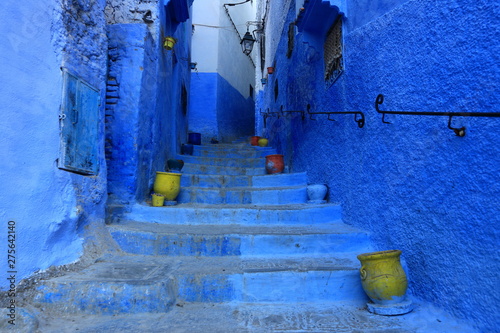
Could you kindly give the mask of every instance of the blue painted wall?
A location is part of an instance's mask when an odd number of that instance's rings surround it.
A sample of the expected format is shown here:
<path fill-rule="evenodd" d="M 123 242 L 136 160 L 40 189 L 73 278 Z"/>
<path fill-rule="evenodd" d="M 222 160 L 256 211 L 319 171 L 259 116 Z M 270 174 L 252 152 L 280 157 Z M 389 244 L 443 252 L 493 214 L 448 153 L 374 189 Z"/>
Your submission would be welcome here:
<path fill-rule="evenodd" d="M 251 136 L 254 132 L 254 111 L 255 105 L 252 97 L 245 98 L 241 93 L 226 80 L 222 76 L 218 75 L 217 113 L 219 133 L 220 139 L 224 142 L 230 142 L 244 136 Z"/>
<path fill-rule="evenodd" d="M 109 50 L 109 67 L 106 106 L 106 154 L 108 161 L 108 192 L 110 201 L 126 204 L 134 201 L 139 197 L 143 198 L 148 190 L 148 184 L 154 137 L 153 119 L 156 103 L 156 77 L 157 69 L 152 37 L 145 24 L 116 24 L 108 26 Z"/>
<path fill-rule="evenodd" d="M 192 76 L 190 114 L 189 127 L 191 131 L 202 133 L 202 137 L 204 141 L 208 141 L 214 137 L 224 142 L 229 142 L 243 136 L 250 136 L 254 131 L 254 111 L 255 103 L 252 97 L 245 98 L 242 94 L 218 73 L 194 73 Z"/>
<path fill-rule="evenodd" d="M 84 250 L 83 235 L 87 229 L 94 229 L 104 225 L 104 207 L 106 199 L 106 163 L 104 157 L 104 103 L 99 110 L 99 128 L 98 155 L 100 170 L 97 176 L 88 177 L 59 170 L 56 161 L 59 156 L 59 115 L 62 96 L 62 66 L 100 90 L 101 100 L 104 99 L 105 86 L 107 42 L 104 32 L 105 24 L 103 12 L 105 1 L 95 0 L 72 2 L 73 6 L 61 7 L 61 1 L 39 1 L 27 0 L 21 5 L 12 1 L 3 2 L 1 25 L 2 39 L 0 46 L 2 73 L 0 85 L 1 111 L 0 126 L 2 133 L 0 140 L 2 163 L 0 170 L 2 185 L 0 189 L 0 251 L 5 257 L 0 274 L 0 290 L 7 290 L 6 270 L 7 256 L 7 221 L 16 221 L 16 261 L 17 281 L 52 265 L 68 264 L 78 259 Z"/>
<path fill-rule="evenodd" d="M 203 139 L 209 140 L 213 137 L 218 138 L 217 110 L 218 82 L 218 73 L 199 73 L 195 72 L 192 74 L 191 85 L 191 101 L 189 113 L 189 127 L 190 131 L 202 134 Z"/>
<path fill-rule="evenodd" d="M 500 28 L 500 22 L 495 17 L 500 5 L 484 1 L 457 1 L 446 0 L 437 5 L 434 1 L 370 2 L 370 12 L 360 1 L 347 1 L 344 40 L 345 73 L 329 88 L 324 82 L 322 37 L 301 33 L 296 36 L 295 48 L 290 59 L 286 58 L 286 30 L 273 33 L 281 33 L 275 57 L 277 71 L 260 94 L 258 108 L 277 110 L 281 104 L 287 109 L 303 109 L 310 102 L 313 111 L 365 111 L 367 124 L 360 130 L 350 114 L 334 116 L 335 122 L 328 121 L 324 115 L 315 116 L 316 120 L 268 118 L 267 130 L 261 127 L 259 131 L 268 133 L 272 144 L 287 155 L 288 162 L 294 171 L 307 171 L 311 183 L 326 183 L 330 186 L 329 201 L 342 203 L 345 222 L 372 231 L 377 250 L 401 248 L 410 273 L 410 292 L 413 296 L 435 304 L 472 323 L 483 332 L 496 331 L 500 319 L 496 306 L 500 300 L 498 289 L 498 241 L 500 234 L 496 226 L 500 212 L 500 149 L 497 144 L 500 134 L 497 118 L 455 118 L 452 123 L 457 127 L 467 126 L 467 136 L 460 138 L 447 128 L 447 117 L 386 116 L 392 124 L 383 124 L 373 105 L 378 93 L 386 95 L 383 109 L 389 110 L 471 112 L 499 112 L 500 46 L 495 35 Z M 274 101 L 274 81 L 279 81 L 279 96 Z M 288 16 L 287 23 L 296 18 Z"/>
<path fill-rule="evenodd" d="M 150 29 L 159 33 L 155 36 L 151 36 L 147 25 L 138 23 L 109 25 L 108 32 L 110 41 L 106 128 L 106 156 L 109 161 L 109 171 L 108 182 L 110 203 L 114 205 L 124 205 L 147 199 L 151 193 L 156 171 L 165 171 L 165 162 L 179 152 L 181 143 L 186 142 L 187 132 L 187 113 L 189 102 L 190 78 L 190 50 L 191 26 L 189 18 L 182 22 L 177 21 L 173 7 L 183 5 L 182 1 L 166 2 L 158 4 L 159 17 L 156 21 L 157 29 Z M 163 49 L 163 39 L 168 36 L 172 36 L 178 40 L 173 50 Z M 184 103 L 181 98 L 183 86 L 186 91 Z"/>

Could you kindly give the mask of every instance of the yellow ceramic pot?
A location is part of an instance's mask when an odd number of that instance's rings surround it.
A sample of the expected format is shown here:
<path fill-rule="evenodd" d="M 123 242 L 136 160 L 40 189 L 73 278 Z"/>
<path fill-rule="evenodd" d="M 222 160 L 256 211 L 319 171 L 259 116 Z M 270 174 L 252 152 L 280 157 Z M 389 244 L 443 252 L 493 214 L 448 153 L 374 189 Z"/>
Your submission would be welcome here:
<path fill-rule="evenodd" d="M 164 205 L 164 201 L 165 199 L 164 195 L 158 194 L 152 194 L 152 206 L 156 207 L 160 207 Z"/>
<path fill-rule="evenodd" d="M 180 191 L 180 181 L 181 173 L 156 172 L 156 177 L 154 183 L 153 191 L 160 194 L 164 195 L 165 199 L 169 201 L 174 201 L 178 195 Z"/>
<path fill-rule="evenodd" d="M 266 147 L 268 144 L 268 139 L 262 138 L 261 137 L 258 141 L 258 145 L 261 147 Z"/>
<path fill-rule="evenodd" d="M 363 289 L 371 300 L 377 304 L 387 305 L 404 302 L 405 296 L 407 286 L 407 280 L 406 275 L 401 265 L 400 260 L 401 250 L 389 250 L 362 254 L 357 256 L 361 263 L 360 275 Z"/>

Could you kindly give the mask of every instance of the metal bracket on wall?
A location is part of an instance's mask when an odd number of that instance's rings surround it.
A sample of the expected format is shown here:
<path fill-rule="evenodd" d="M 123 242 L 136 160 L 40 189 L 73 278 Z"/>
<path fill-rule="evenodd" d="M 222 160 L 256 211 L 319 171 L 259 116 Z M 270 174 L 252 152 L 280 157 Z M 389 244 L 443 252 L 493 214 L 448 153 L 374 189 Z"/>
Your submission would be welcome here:
<path fill-rule="evenodd" d="M 312 120 L 318 120 L 313 118 L 313 115 L 318 114 L 324 114 L 329 115 L 327 119 L 331 121 L 335 121 L 336 120 L 332 118 L 331 119 L 332 115 L 341 114 L 354 114 L 354 121 L 357 122 L 359 128 L 363 128 L 365 124 L 365 116 L 363 112 L 359 111 L 345 111 L 323 112 L 312 112 L 310 111 L 311 107 L 309 103 L 307 106 L 307 111 L 310 116 L 311 121 Z"/>
<path fill-rule="evenodd" d="M 280 113 L 278 112 L 270 112 L 270 111 L 269 107 L 266 112 L 262 112 L 262 108 L 260 111 L 260 113 L 263 117 L 264 123 L 264 127 L 267 127 L 267 118 L 272 117 L 276 114 L 278 119 L 280 117 Z"/>
<path fill-rule="evenodd" d="M 301 115 L 302 121 L 305 120 L 305 112 L 303 111 L 298 110 L 296 111 L 291 110 L 289 111 L 284 111 L 283 108 L 284 108 L 282 104 L 280 107 L 280 112 L 284 117 L 286 113 L 300 113 Z"/>
<path fill-rule="evenodd" d="M 386 124 L 392 124 L 389 122 L 385 121 L 385 114 L 411 115 L 436 116 L 449 116 L 448 124 L 448 128 L 454 131 L 457 136 L 461 137 L 465 136 L 466 132 L 466 127 L 456 128 L 451 126 L 452 118 L 455 117 L 500 117 L 500 112 L 491 113 L 483 112 L 426 112 L 404 111 L 388 111 L 380 110 L 379 107 L 384 101 L 384 94 L 379 94 L 376 99 L 375 104 L 375 108 L 378 113 L 382 114 L 382 122 Z"/>

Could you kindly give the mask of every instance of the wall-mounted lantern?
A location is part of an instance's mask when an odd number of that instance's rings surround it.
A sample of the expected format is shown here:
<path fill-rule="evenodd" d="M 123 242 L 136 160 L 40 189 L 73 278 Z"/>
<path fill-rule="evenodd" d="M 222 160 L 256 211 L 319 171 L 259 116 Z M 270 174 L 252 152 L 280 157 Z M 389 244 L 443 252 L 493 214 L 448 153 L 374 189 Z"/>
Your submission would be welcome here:
<path fill-rule="evenodd" d="M 242 50 L 245 55 L 249 55 L 252 52 L 253 46 L 256 40 L 248 30 L 248 26 L 247 29 L 247 31 L 241 41 Z"/>
<path fill-rule="evenodd" d="M 177 41 L 177 39 L 173 37 L 169 36 L 164 38 L 164 42 L 163 47 L 167 50 L 172 50 L 175 45 Z"/>

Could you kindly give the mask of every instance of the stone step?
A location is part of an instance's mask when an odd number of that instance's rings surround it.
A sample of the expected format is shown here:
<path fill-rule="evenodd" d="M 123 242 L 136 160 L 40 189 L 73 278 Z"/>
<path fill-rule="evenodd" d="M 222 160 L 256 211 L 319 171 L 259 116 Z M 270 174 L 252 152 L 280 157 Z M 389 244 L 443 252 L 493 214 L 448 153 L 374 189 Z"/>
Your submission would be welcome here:
<path fill-rule="evenodd" d="M 115 265 L 129 265 L 133 267 L 134 262 L 140 267 L 144 265 L 155 267 L 164 267 L 172 280 L 168 286 L 174 288 L 175 302 L 266 302 L 273 303 L 315 301 L 352 301 L 365 302 L 367 298 L 361 286 L 358 270 L 360 266 L 359 261 L 355 260 L 356 253 L 345 253 L 326 257 L 293 258 L 289 257 L 198 257 L 192 256 L 182 257 L 165 257 L 136 255 L 132 256 L 123 256 L 111 259 Z"/>
<path fill-rule="evenodd" d="M 160 264 L 132 262 L 123 261 L 118 263 L 112 262 L 105 262 L 97 263 L 79 272 L 74 272 L 67 275 L 41 282 L 33 303 L 44 311 L 71 314 L 83 313 L 88 314 L 108 315 L 142 313 L 164 313 L 170 310 L 175 301 L 175 295 L 174 282 L 169 275 L 170 268 L 165 264 Z"/>
<path fill-rule="evenodd" d="M 470 333 L 478 332 L 465 323 L 457 320 L 438 309 L 421 304 L 412 312 L 403 316 L 382 316 L 368 313 L 361 302 L 307 302 L 269 303 L 229 302 L 224 303 L 178 302 L 169 313 L 133 314 L 124 314 L 113 316 L 87 315 L 67 315 L 61 314 L 39 321 L 38 331 L 46 333 L 77 332 L 128 332 L 211 333 L 269 333 L 282 332 L 351 333 L 355 332 L 376 333 L 455 332 Z M 22 332 L 36 332 L 35 328 Z"/>
<path fill-rule="evenodd" d="M 236 149 L 227 149 L 223 150 L 215 149 L 195 149 L 193 152 L 193 156 L 212 157 L 242 158 L 255 158 L 264 157 L 268 155 L 275 154 L 277 153 L 275 149 L 253 149 L 255 148 L 249 149 Z M 181 155 L 182 157 L 187 156 L 185 155 Z"/>
<path fill-rule="evenodd" d="M 128 221 L 118 224 L 113 224 L 108 227 L 113 238 L 125 253 L 160 256 L 258 256 L 265 257 L 281 255 L 292 256 L 321 255 L 333 255 L 337 253 L 355 252 L 364 253 L 368 251 L 369 237 L 368 233 L 341 223 L 318 225 L 320 226 L 298 225 L 293 227 L 280 225 L 254 226 L 230 225 L 170 225 Z"/>
<path fill-rule="evenodd" d="M 180 192 L 176 200 L 180 203 L 221 204 L 243 204 L 266 205 L 298 204 L 307 202 L 307 188 L 304 186 L 294 186 L 296 187 L 266 188 L 238 187 L 232 188 L 214 188 L 192 187 L 183 187 Z"/>
<path fill-rule="evenodd" d="M 292 186 L 307 185 L 307 177 L 306 173 L 294 173 L 278 174 L 254 176 L 220 175 L 200 175 L 183 173 L 181 177 L 181 188 L 190 186 L 212 188 L 243 187 L 247 187 L 252 186 L 258 188 Z"/>
<path fill-rule="evenodd" d="M 222 158 L 210 157 L 195 156 L 185 155 L 177 155 L 176 158 L 182 160 L 186 163 L 193 164 L 208 165 L 213 166 L 234 167 L 257 168 L 265 168 L 265 158 L 234 158 L 220 157 Z"/>
<path fill-rule="evenodd" d="M 205 145 L 193 145 L 193 151 L 196 152 L 205 150 L 214 151 L 227 151 L 231 152 L 236 151 L 275 151 L 275 149 L 271 147 L 265 147 L 253 146 L 248 143 L 243 143 L 241 144 L 227 144 Z"/>
<path fill-rule="evenodd" d="M 228 166 L 221 166 L 207 165 L 199 164 L 185 163 L 184 168 L 181 170 L 185 173 L 192 174 L 199 174 L 222 175 L 265 175 L 266 171 L 264 166 L 257 168 L 234 167 Z"/>
<path fill-rule="evenodd" d="M 307 204 L 285 205 L 262 205 L 258 206 L 246 205 L 216 205 L 182 204 L 174 206 L 153 207 L 147 203 L 125 206 L 108 206 L 108 223 L 115 223 L 120 221 L 145 221 L 162 224 L 197 224 L 201 223 L 209 225 L 231 224 L 250 225 L 266 225 L 270 224 L 285 225 L 310 224 L 314 225 L 336 223 L 341 223 L 341 206 L 337 204 Z"/>

